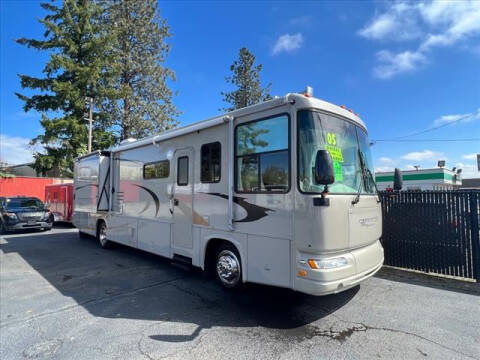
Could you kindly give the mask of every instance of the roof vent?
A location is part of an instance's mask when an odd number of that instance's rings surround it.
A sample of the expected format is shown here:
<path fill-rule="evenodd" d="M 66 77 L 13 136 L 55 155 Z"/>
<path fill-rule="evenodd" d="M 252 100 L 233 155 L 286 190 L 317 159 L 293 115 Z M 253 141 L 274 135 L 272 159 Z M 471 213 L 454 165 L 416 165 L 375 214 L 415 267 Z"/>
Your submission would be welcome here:
<path fill-rule="evenodd" d="M 120 143 L 121 145 L 131 143 L 136 141 L 136 139 L 134 138 L 129 138 L 122 140 Z"/>

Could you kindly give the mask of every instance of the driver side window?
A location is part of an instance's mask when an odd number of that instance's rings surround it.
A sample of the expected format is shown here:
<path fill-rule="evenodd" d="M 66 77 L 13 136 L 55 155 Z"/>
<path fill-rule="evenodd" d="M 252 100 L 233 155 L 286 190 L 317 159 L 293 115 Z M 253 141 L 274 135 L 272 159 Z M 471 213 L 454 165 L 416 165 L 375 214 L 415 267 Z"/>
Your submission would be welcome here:
<path fill-rule="evenodd" d="M 290 153 L 289 130 L 289 117 L 285 114 L 245 123 L 238 125 L 235 130 L 236 176 L 236 191 L 242 193 L 285 193 L 289 191 L 290 185 Z"/>

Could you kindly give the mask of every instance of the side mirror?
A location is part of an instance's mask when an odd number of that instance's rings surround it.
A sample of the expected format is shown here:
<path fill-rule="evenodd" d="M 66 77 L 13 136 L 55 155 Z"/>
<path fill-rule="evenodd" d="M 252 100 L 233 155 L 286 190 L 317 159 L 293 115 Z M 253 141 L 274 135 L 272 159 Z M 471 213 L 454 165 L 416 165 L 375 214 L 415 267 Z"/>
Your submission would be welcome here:
<path fill-rule="evenodd" d="M 327 185 L 331 184 L 335 182 L 333 165 L 332 160 L 330 153 L 326 150 L 318 150 L 316 155 L 315 166 L 315 180 L 316 184 L 323 185 Z"/>
<path fill-rule="evenodd" d="M 401 190 L 403 185 L 403 180 L 401 171 L 399 168 L 395 168 L 394 175 L 394 180 L 393 189 L 397 191 Z"/>
<path fill-rule="evenodd" d="M 51 206 L 52 205 L 48 202 L 47 201 L 44 205 L 44 207 L 46 210 L 50 210 Z"/>

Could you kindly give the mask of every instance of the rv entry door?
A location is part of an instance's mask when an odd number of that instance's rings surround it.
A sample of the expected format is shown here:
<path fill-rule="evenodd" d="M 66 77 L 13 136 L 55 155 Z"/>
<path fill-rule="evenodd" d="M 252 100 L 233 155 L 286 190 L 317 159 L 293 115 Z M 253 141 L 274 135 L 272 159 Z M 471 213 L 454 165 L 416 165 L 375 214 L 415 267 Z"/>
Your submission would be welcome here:
<path fill-rule="evenodd" d="M 175 169 L 175 175 L 171 200 L 170 207 L 173 217 L 172 233 L 173 243 L 173 249 L 187 249 L 191 250 L 193 247 L 192 226 L 193 222 L 193 191 L 194 175 L 193 171 L 194 167 L 193 162 L 193 148 L 180 149 L 175 151 L 175 155 L 173 161 L 173 166 Z"/>

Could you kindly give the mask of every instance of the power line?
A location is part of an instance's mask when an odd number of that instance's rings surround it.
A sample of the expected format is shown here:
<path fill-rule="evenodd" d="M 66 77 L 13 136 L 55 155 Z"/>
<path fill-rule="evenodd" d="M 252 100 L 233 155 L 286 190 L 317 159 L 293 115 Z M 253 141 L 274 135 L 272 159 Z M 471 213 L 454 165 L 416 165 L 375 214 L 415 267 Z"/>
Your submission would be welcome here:
<path fill-rule="evenodd" d="M 442 128 L 456 123 L 474 116 L 474 114 L 469 113 L 471 114 L 466 114 L 460 117 L 460 118 L 453 121 L 447 122 L 447 123 L 432 127 L 426 129 L 411 133 L 412 134 L 405 135 L 398 137 L 393 138 L 387 140 L 395 140 L 404 139 L 404 138 L 418 135 L 422 134 Z M 384 141 L 388 141 L 386 140 L 381 140 Z"/>

